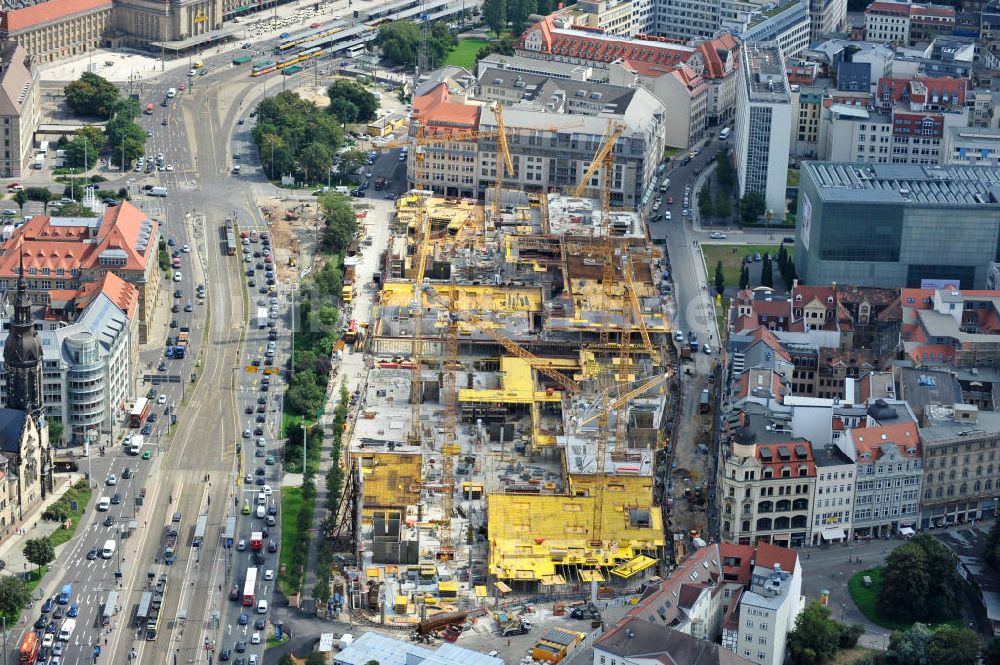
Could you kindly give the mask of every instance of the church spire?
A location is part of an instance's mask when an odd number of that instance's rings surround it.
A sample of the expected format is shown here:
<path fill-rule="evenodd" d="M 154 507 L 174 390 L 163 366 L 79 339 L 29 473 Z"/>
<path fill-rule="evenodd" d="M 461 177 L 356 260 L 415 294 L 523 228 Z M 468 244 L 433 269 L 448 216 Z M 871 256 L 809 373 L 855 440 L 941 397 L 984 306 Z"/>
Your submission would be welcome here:
<path fill-rule="evenodd" d="M 24 257 L 22 252 L 19 258 L 19 272 L 14 304 L 15 308 L 14 315 L 3 350 L 3 358 L 6 372 L 7 392 L 7 408 L 21 410 L 38 419 L 42 417 L 43 402 L 41 381 L 42 371 L 42 346 L 31 315 L 31 304 L 24 275 Z"/>
<path fill-rule="evenodd" d="M 19 273 L 16 287 L 14 321 L 14 325 L 23 325 L 31 322 L 30 306 L 30 302 L 27 295 L 27 288 L 24 274 L 23 251 L 19 255 Z"/>

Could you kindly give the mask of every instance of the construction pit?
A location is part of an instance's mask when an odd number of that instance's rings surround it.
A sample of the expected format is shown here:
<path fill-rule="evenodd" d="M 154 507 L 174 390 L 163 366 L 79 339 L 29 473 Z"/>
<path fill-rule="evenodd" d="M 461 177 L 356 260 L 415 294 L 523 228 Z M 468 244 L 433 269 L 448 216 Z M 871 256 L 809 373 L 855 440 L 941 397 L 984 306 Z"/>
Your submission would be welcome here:
<path fill-rule="evenodd" d="M 332 539 L 348 563 L 338 573 L 348 612 L 367 624 L 417 629 L 422 621 L 454 612 L 497 634 L 521 613 L 496 611 L 550 601 L 626 597 L 654 576 L 665 574 L 665 514 L 659 499 L 665 474 L 660 455 L 669 437 L 667 381 L 674 368 L 667 315 L 658 288 L 659 251 L 647 242 L 642 218 L 624 213 L 603 217 L 593 201 L 506 191 L 500 207 L 413 193 L 398 200 L 390 223 L 391 237 L 380 260 L 378 309 L 366 337 L 367 371 L 357 413 L 347 437 L 345 495 Z"/>

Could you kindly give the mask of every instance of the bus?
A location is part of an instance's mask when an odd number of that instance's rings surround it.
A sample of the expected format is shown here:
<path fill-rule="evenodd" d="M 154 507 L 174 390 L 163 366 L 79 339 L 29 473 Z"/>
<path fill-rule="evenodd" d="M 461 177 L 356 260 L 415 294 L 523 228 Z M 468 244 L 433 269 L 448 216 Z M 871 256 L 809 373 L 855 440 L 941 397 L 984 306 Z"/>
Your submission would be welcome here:
<path fill-rule="evenodd" d="M 300 65 L 294 65 L 283 69 L 283 74 L 287 76 L 293 75 L 303 70 L 303 67 Z"/>
<path fill-rule="evenodd" d="M 150 590 L 142 593 L 137 609 L 134 624 L 135 627 L 139 628 L 144 626 L 149 618 L 153 594 Z"/>
<path fill-rule="evenodd" d="M 207 526 L 208 515 L 204 514 L 199 516 L 193 537 L 192 546 L 197 548 L 201 546 L 204 540 L 205 533 Z"/>
<path fill-rule="evenodd" d="M 255 591 L 258 569 L 255 567 L 248 568 L 242 596 L 242 606 L 253 606 L 255 602 Z"/>
<path fill-rule="evenodd" d="M 149 400 L 145 397 L 140 397 L 135 402 L 130 413 L 130 427 L 135 428 L 141 427 L 149 414 L 150 408 Z"/>
<path fill-rule="evenodd" d="M 357 44 L 350 47 L 346 50 L 346 54 L 348 58 L 356 58 L 362 55 L 366 52 L 366 44 Z"/>
<path fill-rule="evenodd" d="M 236 254 L 237 246 L 235 238 L 235 235 L 231 229 L 226 232 L 226 249 L 227 255 L 232 256 Z"/>
<path fill-rule="evenodd" d="M 232 64 L 238 66 L 247 63 L 253 59 L 249 56 L 241 56 L 232 58 Z"/>

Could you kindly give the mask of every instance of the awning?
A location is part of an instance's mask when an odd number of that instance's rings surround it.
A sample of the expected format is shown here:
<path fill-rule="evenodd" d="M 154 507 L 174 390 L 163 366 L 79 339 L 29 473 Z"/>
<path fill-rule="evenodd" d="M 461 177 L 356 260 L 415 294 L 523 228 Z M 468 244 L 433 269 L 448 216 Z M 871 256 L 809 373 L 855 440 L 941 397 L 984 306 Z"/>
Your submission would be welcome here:
<path fill-rule="evenodd" d="M 911 536 L 915 534 L 915 530 L 910 527 L 903 527 L 899 529 L 900 534 L 904 536 Z"/>
<path fill-rule="evenodd" d="M 821 533 L 823 540 L 828 541 L 834 541 L 846 538 L 846 532 L 844 529 L 836 527 L 829 527 L 823 529 Z"/>
<path fill-rule="evenodd" d="M 622 578 L 627 578 L 656 564 L 656 560 L 644 555 L 639 555 L 633 559 L 612 569 L 610 573 Z"/>

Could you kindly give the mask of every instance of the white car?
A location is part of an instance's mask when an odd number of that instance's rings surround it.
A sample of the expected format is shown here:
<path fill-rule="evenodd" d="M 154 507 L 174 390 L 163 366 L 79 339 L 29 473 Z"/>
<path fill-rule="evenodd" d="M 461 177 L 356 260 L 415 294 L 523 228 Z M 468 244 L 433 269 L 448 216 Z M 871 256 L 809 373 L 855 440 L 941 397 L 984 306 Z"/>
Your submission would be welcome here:
<path fill-rule="evenodd" d="M 261 637 L 259 632 L 254 632 L 251 637 L 250 642 L 250 643 L 255 645 L 261 643 Z"/>
<path fill-rule="evenodd" d="M 726 234 L 719 232 L 714 232 L 710 233 L 710 238 L 718 240 L 725 239 L 727 238 Z"/>
<path fill-rule="evenodd" d="M 672 219 L 672 214 L 670 211 L 666 211 L 662 214 L 664 215 L 664 220 L 667 221 L 671 221 Z"/>
<path fill-rule="evenodd" d="M 184 244 L 182 248 L 182 252 L 186 253 L 190 253 L 191 250 L 189 245 L 188 244 Z"/>
<path fill-rule="evenodd" d="M 240 539 L 237 544 L 237 548 L 236 546 L 237 551 L 245 551 L 246 549 L 246 543 L 245 539 Z"/>
<path fill-rule="evenodd" d="M 274 570 L 272 569 L 267 569 L 264 573 L 263 579 L 266 581 L 270 581 L 274 579 Z"/>
<path fill-rule="evenodd" d="M 118 480 L 116 474 L 112 474 L 107 477 L 106 481 L 106 485 L 110 486 L 114 486 L 117 485 Z"/>
<path fill-rule="evenodd" d="M 181 282 L 182 280 L 182 273 L 179 271 L 175 271 L 173 275 L 173 281 L 176 282 Z"/>
<path fill-rule="evenodd" d="M 273 492 L 271 486 L 267 485 L 262 485 L 261 490 L 265 495 L 269 495 Z"/>
<path fill-rule="evenodd" d="M 167 399 L 165 394 L 161 393 L 158 397 L 157 399 L 157 403 L 161 405 L 165 404 Z"/>

